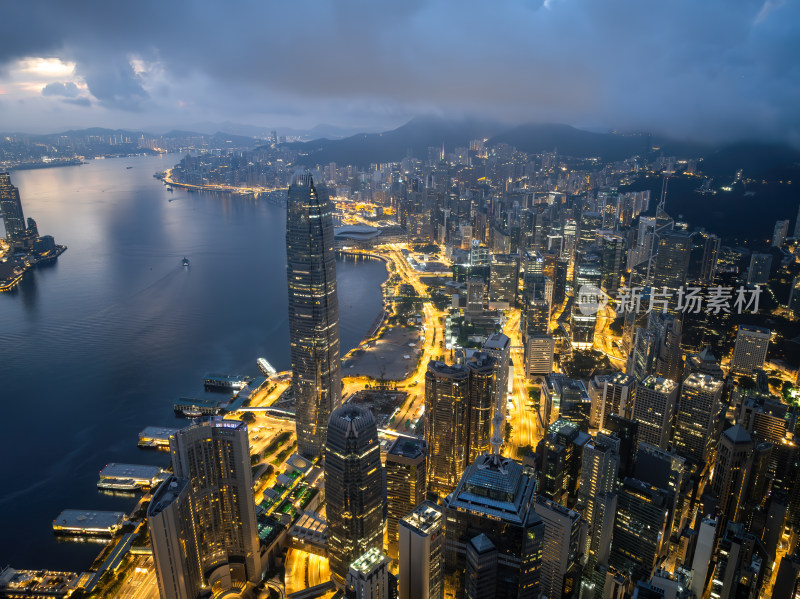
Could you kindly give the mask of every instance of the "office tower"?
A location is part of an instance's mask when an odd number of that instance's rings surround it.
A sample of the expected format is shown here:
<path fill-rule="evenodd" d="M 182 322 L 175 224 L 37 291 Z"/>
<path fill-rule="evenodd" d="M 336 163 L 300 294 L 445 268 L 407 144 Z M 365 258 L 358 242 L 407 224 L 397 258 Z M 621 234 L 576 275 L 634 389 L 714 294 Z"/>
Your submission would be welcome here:
<path fill-rule="evenodd" d="M 718 510 L 725 520 L 741 522 L 741 509 L 746 496 L 746 489 L 750 476 L 751 457 L 754 449 L 754 444 L 751 437 L 741 425 L 735 425 L 722 433 L 718 446 L 711 486 L 718 500 Z"/>
<path fill-rule="evenodd" d="M 544 539 L 542 555 L 540 583 L 540 593 L 551 599 L 558 599 L 571 596 L 579 581 L 580 567 L 579 560 L 582 555 L 585 541 L 585 531 L 584 524 L 579 514 L 540 495 L 535 501 L 534 510 L 544 523 Z"/>
<path fill-rule="evenodd" d="M 692 243 L 688 274 L 688 280 L 701 285 L 708 285 L 712 284 L 716 275 L 719 255 L 720 254 L 721 242 L 720 238 L 716 235 L 703 232 L 696 232 L 691 235 Z"/>
<path fill-rule="evenodd" d="M 247 427 L 240 420 L 215 419 L 181 429 L 169 439 L 174 477 L 190 481 L 189 499 L 191 507 L 193 537 L 197 545 L 203 589 L 224 590 L 250 582 L 254 583 L 260 581 L 261 569 Z M 172 556 L 156 556 L 156 562 L 166 558 L 172 564 Z"/>
<path fill-rule="evenodd" d="M 683 382 L 678 406 L 674 440 L 675 449 L 678 454 L 697 463 L 702 468 L 713 459 L 713 452 L 716 446 L 719 418 L 722 407 L 721 402 L 723 383 L 707 375 L 691 374 Z"/>
<path fill-rule="evenodd" d="M 605 432 L 613 433 L 620 441 L 620 447 L 619 451 L 620 459 L 620 478 L 633 475 L 635 454 L 637 450 L 639 442 L 639 423 L 634 420 L 613 414 L 606 419 Z"/>
<path fill-rule="evenodd" d="M 789 224 L 789 220 L 778 220 L 775 224 L 772 239 L 772 246 L 779 248 L 784 245 L 786 238 L 788 234 Z"/>
<path fill-rule="evenodd" d="M 332 579 L 340 586 L 344 585 L 350 564 L 369 549 L 381 549 L 383 545 L 383 486 L 379 444 L 376 425 L 372 412 L 359 406 L 347 404 L 333 411 L 328 424 L 324 469 L 328 527 L 328 549 Z"/>
<path fill-rule="evenodd" d="M 691 237 L 684 232 L 676 231 L 671 231 L 661 235 L 658 241 L 658 252 L 656 256 L 652 282 L 654 288 L 660 290 L 665 287 L 674 292 L 680 287 L 684 285 L 687 277 L 691 247 Z"/>
<path fill-rule="evenodd" d="M 181 479 L 171 476 L 162 483 L 154 494 L 148 507 L 147 520 L 160 595 L 164 599 L 194 599 L 200 595 L 204 582 L 192 524 L 191 487 L 187 479 Z"/>
<path fill-rule="evenodd" d="M 800 206 L 798 206 L 798 210 L 797 217 L 795 225 L 793 237 L 799 239 L 800 239 Z"/>
<path fill-rule="evenodd" d="M 618 372 L 613 374 L 595 375 L 590 381 L 587 389 L 592 402 L 590 424 L 594 428 L 605 428 L 608 417 L 612 414 L 616 414 L 628 417 L 632 414 L 636 392 L 636 382 L 633 376 Z"/>
<path fill-rule="evenodd" d="M 501 333 L 494 333 L 487 338 L 482 347 L 482 351 L 495 359 L 496 374 L 498 393 L 498 404 L 505 409 L 507 395 L 509 391 L 509 384 L 510 352 L 511 345 L 509 337 Z"/>
<path fill-rule="evenodd" d="M 592 348 L 597 319 L 597 311 L 604 299 L 599 288 L 601 276 L 599 260 L 597 254 L 584 254 L 575 268 L 574 279 L 574 286 L 576 297 L 571 314 L 571 340 L 573 348 L 582 349 Z"/>
<path fill-rule="evenodd" d="M 613 540 L 609 562 L 616 569 L 625 573 L 633 580 L 649 579 L 663 546 L 667 542 L 669 534 L 668 525 L 672 499 L 667 491 L 652 486 L 634 478 L 625 478 L 618 492 L 617 503 L 617 512 L 614 525 Z"/>
<path fill-rule="evenodd" d="M 399 531 L 398 526 L 399 520 L 408 514 L 426 498 L 426 454 L 424 442 L 420 440 L 403 437 L 399 437 L 394 442 L 386 455 L 385 466 L 387 485 L 387 514 L 388 554 L 395 559 L 398 554 Z"/>
<path fill-rule="evenodd" d="M 633 413 L 633 419 L 639 423 L 639 441 L 649 443 L 665 449 L 671 439 L 672 431 L 672 420 L 677 400 L 678 386 L 674 381 L 653 376 L 649 376 L 638 385 Z"/>
<path fill-rule="evenodd" d="M 733 522 L 728 522 L 724 533 L 718 543 L 717 562 L 712 578 L 710 596 L 716 599 L 734 599 L 740 597 L 755 597 L 760 585 L 764 570 L 762 566 L 763 559 L 755 552 L 757 538 L 745 531 L 744 525 Z"/>
<path fill-rule="evenodd" d="M 468 371 L 468 439 L 469 449 L 467 455 L 467 463 L 471 463 L 480 455 L 491 450 L 490 442 L 492 437 L 492 421 L 496 407 L 503 407 L 498 402 L 498 385 L 497 378 L 498 362 L 490 355 L 483 352 L 475 352 L 465 364 Z"/>
<path fill-rule="evenodd" d="M 762 368 L 766 359 L 771 333 L 769 329 L 747 325 L 739 325 L 731 363 L 731 371 L 736 374 L 743 374 L 752 375 L 757 370 Z"/>
<path fill-rule="evenodd" d="M 15 241 L 22 238 L 25 233 L 25 222 L 18 188 L 11 184 L 10 173 L 0 173 L 0 215 L 2 218 L 6 233 L 6 238 L 10 241 Z"/>
<path fill-rule="evenodd" d="M 462 365 L 448 365 L 442 362 L 430 361 L 425 378 L 425 412 L 426 424 L 425 429 L 429 458 L 427 462 L 427 491 L 443 498 L 454 489 L 466 467 L 469 453 L 469 427 L 468 370 Z"/>
<path fill-rule="evenodd" d="M 616 234 L 604 234 L 601 240 L 601 287 L 607 294 L 613 297 L 617 297 L 621 286 L 621 279 L 625 272 L 626 256 L 625 248 L 626 246 L 624 237 Z"/>
<path fill-rule="evenodd" d="M 697 597 L 703 597 L 707 577 L 714 551 L 717 521 L 709 516 L 701 520 L 697 538 L 692 565 L 693 576 L 691 589 Z"/>
<path fill-rule="evenodd" d="M 398 582 L 400 599 L 444 599 L 444 515 L 442 508 L 430 502 L 423 502 L 401 520 L 399 526 L 399 578 Z"/>
<path fill-rule="evenodd" d="M 655 362 L 658 350 L 658 338 L 655 332 L 640 327 L 636 327 L 633 337 L 633 344 L 626 365 L 625 372 L 636 380 L 641 380 L 655 372 Z"/>
<path fill-rule="evenodd" d="M 388 568 L 391 560 L 378 549 L 373 547 L 360 556 L 351 564 L 347 573 L 345 596 L 349 599 L 391 599 L 390 582 L 391 575 Z"/>
<path fill-rule="evenodd" d="M 526 377 L 549 374 L 552 370 L 555 341 L 549 333 L 549 324 L 552 304 L 551 300 L 554 292 L 552 279 L 543 275 L 525 272 L 524 283 L 521 304 L 520 328 L 524 350 Z"/>
<path fill-rule="evenodd" d="M 464 589 L 464 574 L 467 569 L 467 544 L 477 536 L 483 533 L 497 550 L 496 597 L 536 598 L 540 596 L 539 583 L 543 548 L 544 524 L 533 508 L 536 486 L 534 479 L 524 474 L 521 463 L 494 455 L 483 455 L 467 468 L 453 493 L 445 499 L 444 508 L 446 518 L 445 553 L 446 586 L 450 589 Z"/>
<path fill-rule="evenodd" d="M 569 378 L 562 374 L 556 373 L 546 377 L 540 393 L 540 409 L 541 419 L 548 427 L 558 412 L 559 420 L 571 422 L 581 430 L 588 431 L 591 412 L 592 401 L 583 381 Z"/>
<path fill-rule="evenodd" d="M 528 378 L 538 376 L 550 374 L 553 370 L 553 366 L 555 347 L 555 340 L 552 335 L 542 334 L 529 335 L 524 346 L 525 373 Z"/>
<path fill-rule="evenodd" d="M 472 277 L 467 282 L 467 300 L 465 314 L 468 318 L 478 316 L 483 313 L 484 292 L 484 282 L 482 278 L 476 277 Z"/>
<path fill-rule="evenodd" d="M 747 285 L 765 285 L 768 283 L 772 264 L 772 255 L 764 253 L 752 253 L 747 278 Z"/>
<path fill-rule="evenodd" d="M 612 542 L 614 524 L 617 511 L 617 502 L 618 498 L 617 491 L 603 492 L 593 498 L 592 523 L 587 530 L 586 554 L 587 558 L 586 565 L 586 570 L 589 574 L 599 566 L 608 566 Z"/>
<path fill-rule="evenodd" d="M 468 541 L 466 549 L 466 566 L 464 576 L 464 591 L 466 599 L 495 599 L 497 589 L 497 569 L 499 552 L 497 548 L 485 534 L 481 533 Z"/>
<path fill-rule="evenodd" d="M 578 492 L 583 450 L 590 439 L 589 435 L 579 430 L 577 426 L 567 421 L 559 419 L 548 428 L 548 434 L 538 443 L 536 452 L 539 463 L 540 479 L 538 493 L 564 505 L 571 505 L 576 497 Z"/>
<path fill-rule="evenodd" d="M 325 443 L 325 428 L 331 412 L 339 403 L 341 394 L 339 319 L 332 214 L 333 208 L 324 185 L 315 184 L 311 172 L 306 171 L 296 174 L 288 191 L 286 243 L 287 249 L 287 272 L 289 295 L 289 321 L 293 383 L 296 405 L 297 446 L 299 453 L 307 457 L 318 456 Z"/>
<path fill-rule="evenodd" d="M 682 316 L 678 316 L 664 312 L 653 312 L 648 315 L 648 328 L 655 332 L 656 338 L 655 359 L 653 369 L 656 376 L 676 381 L 682 380 L 683 362 L 683 355 L 681 347 L 683 328 Z"/>
<path fill-rule="evenodd" d="M 431 361 L 426 372 L 425 402 L 426 434 L 428 453 L 426 481 L 428 492 L 443 497 L 453 490 L 467 465 L 482 453 L 489 451 L 492 434 L 492 420 L 497 403 L 496 360 L 487 354 L 477 351 L 465 365 L 448 365 L 442 362 Z"/>
<path fill-rule="evenodd" d="M 577 250 L 581 253 L 597 243 L 597 231 L 603 228 L 603 216 L 598 212 L 583 212 L 580 217 L 580 228 L 577 246 Z"/>
<path fill-rule="evenodd" d="M 570 260 L 575 253 L 577 245 L 578 229 L 578 224 L 574 219 L 569 218 L 564 220 L 562 231 L 563 244 L 561 254 L 562 259 Z"/>
<path fill-rule="evenodd" d="M 682 525 L 688 516 L 688 502 L 691 489 L 689 474 L 685 459 L 674 453 L 646 443 L 639 443 L 636 455 L 636 464 L 634 470 L 634 478 L 663 490 L 668 493 L 671 501 L 670 508 L 670 517 L 668 525 L 668 534 L 673 533 L 676 537 L 682 529 Z"/>
<path fill-rule="evenodd" d="M 619 450 L 620 446 L 620 439 L 613 434 L 605 433 L 601 431 L 597 435 L 596 439 L 588 443 L 583 447 L 578 495 L 578 505 L 582 507 L 582 513 L 591 531 L 594 524 L 594 500 L 601 493 L 610 493 L 616 490 L 620 464 Z"/>
<path fill-rule="evenodd" d="M 516 307 L 519 275 L 519 261 L 518 256 L 506 254 L 493 254 L 491 260 L 489 286 L 489 309 L 504 309 Z"/>
<path fill-rule="evenodd" d="M 617 187 L 608 187 L 597 190 L 597 200 L 598 210 L 602 216 L 602 229 L 613 229 L 617 227 L 620 219 L 620 196 Z"/>

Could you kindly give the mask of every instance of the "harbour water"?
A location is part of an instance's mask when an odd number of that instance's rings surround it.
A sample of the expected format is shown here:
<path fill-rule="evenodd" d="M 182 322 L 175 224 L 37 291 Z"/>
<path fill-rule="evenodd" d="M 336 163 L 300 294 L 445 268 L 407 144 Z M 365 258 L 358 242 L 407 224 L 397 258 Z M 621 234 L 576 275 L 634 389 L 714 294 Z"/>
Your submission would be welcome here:
<path fill-rule="evenodd" d="M 25 216 L 35 217 L 41 234 L 51 234 L 69 248 L 55 264 L 30 271 L 14 292 L 0 295 L 0 455 L 3 459 L 0 483 L 0 566 L 70 570 L 87 569 L 101 546 L 59 542 L 52 533 L 52 521 L 62 509 L 130 510 L 136 502 L 130 498 L 100 494 L 96 487 L 98 471 L 109 462 L 167 465 L 168 455 L 137 449 L 137 433 L 147 425 L 182 425 L 171 412 L 174 399 L 203 393 L 203 373 L 217 371 L 257 375 L 256 358 L 263 356 L 279 370 L 289 369 L 284 209 L 266 202 L 226 195 L 169 191 L 151 175 L 172 166 L 180 156 L 99 159 L 82 166 L 12 172 L 12 182 L 20 188 Z M 337 262 L 342 350 L 355 347 L 381 310 L 380 284 L 386 277 L 385 265 L 380 261 Z M 181 263 L 185 255 L 191 263 L 187 269 Z"/>

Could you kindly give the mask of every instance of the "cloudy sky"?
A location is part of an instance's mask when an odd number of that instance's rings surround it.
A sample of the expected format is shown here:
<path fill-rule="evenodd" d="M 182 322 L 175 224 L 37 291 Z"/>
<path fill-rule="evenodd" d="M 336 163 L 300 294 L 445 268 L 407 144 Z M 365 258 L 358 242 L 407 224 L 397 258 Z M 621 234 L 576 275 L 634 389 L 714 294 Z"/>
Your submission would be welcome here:
<path fill-rule="evenodd" d="M 0 20 L 0 131 L 45 132 L 80 126 L 136 127 L 185 126 L 205 121 L 246 123 L 259 126 L 309 128 L 321 122 L 371 131 L 393 127 L 418 114 L 472 115 L 512 122 L 559 122 L 595 129 L 644 129 L 704 140 L 758 137 L 800 142 L 800 0 L 444 0 L 440 1 L 320 0 L 74 0 L 6 0 Z"/>

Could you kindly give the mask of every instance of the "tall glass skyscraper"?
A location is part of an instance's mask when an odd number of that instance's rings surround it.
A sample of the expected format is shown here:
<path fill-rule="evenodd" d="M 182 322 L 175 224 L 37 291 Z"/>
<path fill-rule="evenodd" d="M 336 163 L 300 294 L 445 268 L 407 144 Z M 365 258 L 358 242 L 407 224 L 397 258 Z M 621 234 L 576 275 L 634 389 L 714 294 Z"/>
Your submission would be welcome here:
<path fill-rule="evenodd" d="M 333 411 L 330 418 L 326 443 L 324 468 L 328 526 L 328 551 L 332 579 L 343 588 L 351 562 L 373 548 L 380 550 L 383 546 L 383 478 L 376 422 L 371 412 L 363 407 L 347 404 Z"/>
<path fill-rule="evenodd" d="M 326 426 L 331 412 L 339 404 L 341 393 L 341 376 L 339 322 L 332 214 L 333 209 L 325 187 L 316 183 L 308 170 L 296 173 L 288 192 L 286 243 L 289 302 L 289 319 L 293 384 L 296 401 L 296 421 L 298 452 L 307 457 L 317 457 L 325 443 Z"/>
<path fill-rule="evenodd" d="M 9 173 L 0 173 L 0 216 L 2 216 L 6 232 L 6 236 L 8 240 L 16 240 L 23 236 L 25 232 L 25 223 L 18 188 L 12 185 Z"/>

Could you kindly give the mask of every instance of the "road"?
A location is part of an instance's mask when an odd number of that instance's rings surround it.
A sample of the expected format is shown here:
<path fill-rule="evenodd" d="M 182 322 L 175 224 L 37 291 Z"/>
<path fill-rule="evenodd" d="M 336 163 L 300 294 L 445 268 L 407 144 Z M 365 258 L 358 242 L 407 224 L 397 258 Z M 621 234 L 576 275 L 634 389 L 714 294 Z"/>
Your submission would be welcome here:
<path fill-rule="evenodd" d="M 153 563 L 152 556 L 142 556 L 134 557 L 134 563 L 131 569 L 131 574 L 121 587 L 117 595 L 118 599 L 159 599 L 159 593 L 155 568 Z"/>
<path fill-rule="evenodd" d="M 287 552 L 285 566 L 285 591 L 286 595 L 330 581 L 329 559 L 297 549 L 289 548 Z"/>
<path fill-rule="evenodd" d="M 507 412 L 507 421 L 512 425 L 512 433 L 510 443 L 504 445 L 503 453 L 514 458 L 518 458 L 518 450 L 523 447 L 529 446 L 534 448 L 542 437 L 542 433 L 537 413 L 534 409 L 530 407 L 531 403 L 528 393 L 529 382 L 525 375 L 523 347 L 520 330 L 520 323 L 521 313 L 519 309 L 509 310 L 509 315 L 504 327 L 504 334 L 510 338 L 511 356 L 514 365 L 512 391 L 509 397 L 510 403 L 510 408 Z"/>

